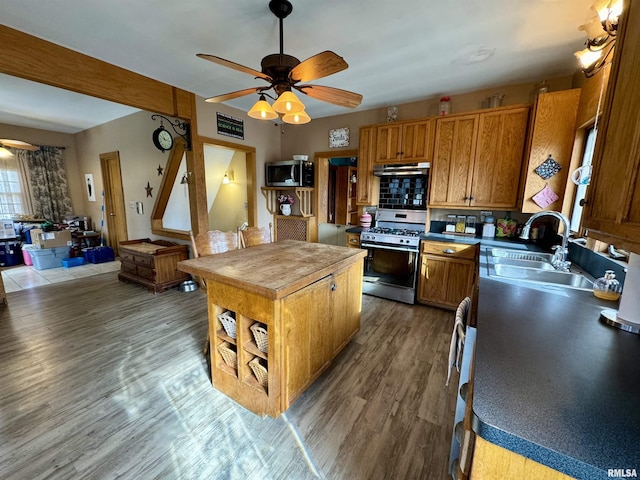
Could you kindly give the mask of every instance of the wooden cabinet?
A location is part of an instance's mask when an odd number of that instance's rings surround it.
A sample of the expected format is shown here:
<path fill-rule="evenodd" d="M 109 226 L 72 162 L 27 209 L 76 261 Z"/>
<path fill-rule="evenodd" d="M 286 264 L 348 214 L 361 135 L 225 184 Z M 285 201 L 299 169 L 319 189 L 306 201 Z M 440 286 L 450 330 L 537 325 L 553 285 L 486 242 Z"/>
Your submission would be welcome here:
<path fill-rule="evenodd" d="M 152 241 L 148 238 L 121 242 L 119 252 L 121 267 L 118 277 L 121 281 L 128 281 L 138 283 L 157 293 L 165 290 L 189 279 L 189 275 L 177 270 L 177 262 L 188 259 L 188 246 L 162 240 Z"/>
<path fill-rule="evenodd" d="M 313 216 L 304 217 L 294 216 L 274 215 L 274 223 L 275 240 L 277 241 L 290 239 L 311 242 L 316 242 L 318 238 L 316 218 Z"/>
<path fill-rule="evenodd" d="M 472 245 L 450 242 L 428 241 L 421 241 L 420 270 L 417 298 L 418 302 L 455 310 L 461 301 L 468 296 L 473 298 L 474 286 L 478 280 L 479 258 L 479 244 Z"/>
<path fill-rule="evenodd" d="M 346 245 L 347 247 L 356 248 L 360 248 L 360 234 L 356 233 L 346 233 Z"/>
<path fill-rule="evenodd" d="M 573 480 L 573 478 L 551 468 L 491 443 L 476 435 L 471 469 L 470 480 L 522 479 L 526 478 L 540 480 Z"/>
<path fill-rule="evenodd" d="M 359 149 L 358 151 L 356 203 L 359 205 L 375 205 L 378 203 L 377 186 L 376 178 L 373 174 L 373 168 L 376 144 L 376 126 L 367 126 L 359 128 Z"/>
<path fill-rule="evenodd" d="M 591 183 L 587 191 L 585 217 L 582 225 L 589 230 L 588 236 L 640 254 L 640 93 L 640 17 L 640 2 L 625 2 L 625 10 L 622 15 L 604 108 L 595 148 Z"/>
<path fill-rule="evenodd" d="M 332 360 L 347 344 L 359 330 L 362 299 L 363 258 L 365 253 L 346 248 L 288 240 L 181 262 L 180 269 L 206 279 L 209 314 L 209 331 L 213 332 L 210 353 L 211 374 L 214 387 L 255 414 L 277 417 L 285 411 L 295 400 L 330 364 Z M 267 352 L 260 351 L 251 328 L 257 322 L 267 333 Z M 219 316 L 227 312 L 235 318 L 235 337 L 228 335 Z M 260 364 L 263 383 L 254 372 L 256 361 Z M 224 355 L 231 350 L 231 363 Z"/>
<path fill-rule="evenodd" d="M 529 109 L 526 105 L 488 110 L 480 113 L 442 117 L 436 120 L 435 143 L 430 179 L 429 207 L 515 209 L 518 203 L 518 184 L 522 165 L 526 136 Z"/>
<path fill-rule="evenodd" d="M 403 163 L 430 162 L 432 157 L 434 119 L 429 118 L 420 120 L 385 124 L 377 126 L 376 135 L 377 139 L 376 146 L 375 163 L 387 164 L 392 163 Z"/>
<path fill-rule="evenodd" d="M 575 124 L 580 98 L 581 89 L 574 89 L 556 92 L 540 94 L 535 103 L 530 126 L 525 166 L 522 170 L 522 213 L 534 213 L 545 210 L 561 210 L 569 172 L 575 136 Z M 543 209 L 533 201 L 532 197 L 542 190 L 546 185 L 557 194 L 559 198 L 547 207 Z M 534 171 L 550 156 L 561 166 L 560 171 L 548 179 L 544 179 Z"/>

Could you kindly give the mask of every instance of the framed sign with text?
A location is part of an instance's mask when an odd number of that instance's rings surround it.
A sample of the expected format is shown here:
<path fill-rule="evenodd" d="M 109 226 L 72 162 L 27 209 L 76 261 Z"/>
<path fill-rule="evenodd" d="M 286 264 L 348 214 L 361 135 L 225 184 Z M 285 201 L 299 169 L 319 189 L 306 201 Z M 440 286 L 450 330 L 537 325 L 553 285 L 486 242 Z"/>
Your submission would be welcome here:
<path fill-rule="evenodd" d="M 216 112 L 217 130 L 218 134 L 224 135 L 240 139 L 244 139 L 244 121 L 238 118 L 218 112 Z"/>
<path fill-rule="evenodd" d="M 344 128 L 333 129 L 329 130 L 329 148 L 345 147 L 349 146 L 349 127 L 342 127 Z"/>

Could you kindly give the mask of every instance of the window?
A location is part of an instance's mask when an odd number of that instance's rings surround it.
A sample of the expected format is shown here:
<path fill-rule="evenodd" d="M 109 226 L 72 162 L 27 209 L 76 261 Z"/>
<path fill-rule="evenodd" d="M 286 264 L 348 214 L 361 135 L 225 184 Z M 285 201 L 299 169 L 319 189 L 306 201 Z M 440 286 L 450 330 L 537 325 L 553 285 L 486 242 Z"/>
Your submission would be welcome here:
<path fill-rule="evenodd" d="M 570 226 L 571 231 L 575 232 L 579 231 L 581 219 L 583 211 L 583 206 L 580 204 L 585 197 L 588 184 L 581 184 L 577 186 L 571 218 Z M 591 165 L 597 133 L 595 128 L 591 127 L 587 132 L 585 146 L 581 166 L 586 166 Z"/>
<path fill-rule="evenodd" d="M 17 162 L 14 157 L 0 159 L 0 218 L 10 218 L 15 215 L 26 214 L 26 206 L 24 200 L 24 190 L 21 183 Z"/>

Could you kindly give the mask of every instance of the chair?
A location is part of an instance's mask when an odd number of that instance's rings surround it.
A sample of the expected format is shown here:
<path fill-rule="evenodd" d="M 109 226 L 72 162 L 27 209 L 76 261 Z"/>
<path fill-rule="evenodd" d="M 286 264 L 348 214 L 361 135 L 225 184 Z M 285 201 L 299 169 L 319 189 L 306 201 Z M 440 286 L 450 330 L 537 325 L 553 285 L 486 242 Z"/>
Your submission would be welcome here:
<path fill-rule="evenodd" d="M 237 233 L 231 231 L 225 232 L 217 230 L 213 230 L 194 235 L 192 231 L 189 232 L 191 241 L 193 258 L 197 258 L 226 252 L 239 249 L 239 237 Z M 207 355 L 210 348 L 210 334 L 208 331 L 206 343 L 204 349 L 204 354 Z M 200 282 L 202 288 L 206 288 L 206 280 L 201 277 Z"/>
<path fill-rule="evenodd" d="M 457 308 L 454 323 L 451 339 L 449 354 L 448 358 L 446 386 L 448 386 L 453 366 L 459 371 L 459 364 L 465 340 L 465 330 L 470 309 L 471 301 L 470 297 L 466 297 L 461 302 Z"/>
<path fill-rule="evenodd" d="M 272 225 L 270 222 L 267 227 L 247 227 L 244 229 L 238 229 L 238 235 L 240 242 L 240 247 L 245 248 L 273 242 L 272 231 Z"/>

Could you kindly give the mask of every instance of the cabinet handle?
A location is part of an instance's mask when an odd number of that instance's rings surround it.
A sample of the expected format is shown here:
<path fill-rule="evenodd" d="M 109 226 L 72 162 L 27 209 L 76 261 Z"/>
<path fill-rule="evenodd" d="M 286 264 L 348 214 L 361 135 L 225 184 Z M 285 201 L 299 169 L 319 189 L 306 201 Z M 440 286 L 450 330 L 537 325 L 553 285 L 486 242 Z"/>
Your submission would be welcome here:
<path fill-rule="evenodd" d="M 580 200 L 579 203 L 580 206 L 584 206 L 588 203 L 586 199 L 585 200 L 584 198 Z"/>
<path fill-rule="evenodd" d="M 331 289 L 332 291 L 336 291 L 337 289 L 337 284 L 335 283 L 333 283 Z"/>
<path fill-rule="evenodd" d="M 455 252 L 456 251 L 450 248 L 448 248 L 443 250 L 443 253 L 448 254 L 454 254 Z"/>

